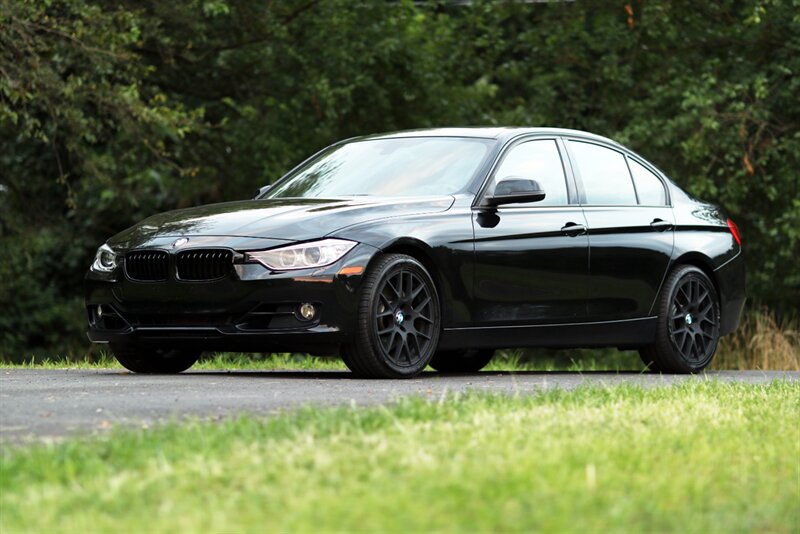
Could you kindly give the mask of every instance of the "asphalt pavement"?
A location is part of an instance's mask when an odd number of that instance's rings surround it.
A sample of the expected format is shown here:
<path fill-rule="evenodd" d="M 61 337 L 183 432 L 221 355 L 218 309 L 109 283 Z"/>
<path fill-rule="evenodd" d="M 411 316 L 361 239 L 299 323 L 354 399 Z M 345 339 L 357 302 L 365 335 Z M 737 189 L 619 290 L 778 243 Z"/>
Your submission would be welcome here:
<path fill-rule="evenodd" d="M 211 371 L 189 372 L 178 375 L 137 375 L 119 370 L 55 370 L 1 369 L 0 374 L 0 442 L 5 443 L 58 440 L 69 435 L 106 432 L 116 426 L 149 427 L 167 421 L 191 417 L 214 419 L 244 413 L 265 416 L 308 404 L 319 405 L 353 404 L 366 406 L 393 401 L 405 396 L 416 395 L 437 399 L 448 393 L 471 390 L 512 394 L 526 394 L 549 388 L 571 389 L 583 384 L 637 384 L 647 387 L 673 384 L 689 380 L 711 379 L 759 384 L 782 378 L 800 382 L 800 372 L 725 371 L 693 376 L 594 372 L 578 373 L 556 372 L 484 372 L 465 375 L 446 375 L 430 372 L 410 380 L 367 380 L 354 378 L 348 372 L 236 371 Z"/>

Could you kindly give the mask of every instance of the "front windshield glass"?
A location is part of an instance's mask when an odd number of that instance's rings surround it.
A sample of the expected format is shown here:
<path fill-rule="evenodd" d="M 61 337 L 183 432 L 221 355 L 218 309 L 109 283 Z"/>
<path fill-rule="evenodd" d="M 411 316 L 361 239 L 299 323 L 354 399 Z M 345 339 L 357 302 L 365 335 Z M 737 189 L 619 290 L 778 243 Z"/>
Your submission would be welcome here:
<path fill-rule="evenodd" d="M 278 183 L 265 194 L 263 198 L 323 198 L 353 196 L 420 196 L 453 194 L 465 188 L 479 168 L 490 149 L 493 140 L 474 138 L 436 137 L 411 137 L 356 141 L 331 148 Z"/>

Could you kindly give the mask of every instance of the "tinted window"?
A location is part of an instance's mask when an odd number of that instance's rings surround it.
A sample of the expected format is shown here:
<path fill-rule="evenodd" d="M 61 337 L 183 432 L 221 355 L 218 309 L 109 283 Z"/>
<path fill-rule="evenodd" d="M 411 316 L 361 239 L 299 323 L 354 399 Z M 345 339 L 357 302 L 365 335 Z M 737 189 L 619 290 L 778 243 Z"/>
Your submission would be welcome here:
<path fill-rule="evenodd" d="M 602 205 L 637 205 L 636 196 L 630 174 L 623 154 L 619 152 L 597 145 L 583 142 L 571 141 L 570 147 L 576 161 L 585 192 L 587 204 Z"/>
<path fill-rule="evenodd" d="M 568 200 L 564 170 L 555 140 L 536 140 L 522 143 L 512 148 L 505 156 L 495 174 L 495 183 L 499 182 L 512 177 L 536 180 L 545 192 L 545 198 L 534 205 L 568 205 Z"/>
<path fill-rule="evenodd" d="M 453 194 L 465 188 L 480 166 L 494 141 L 475 138 L 435 137 L 409 137 L 356 141 L 332 147 L 269 190 L 264 198 L 283 198 L 290 197 L 317 198 L 352 196 L 416 196 Z"/>
<path fill-rule="evenodd" d="M 666 193 L 663 184 L 659 178 L 646 168 L 637 162 L 629 158 L 630 169 L 633 177 L 640 204 L 651 206 L 661 206 L 666 205 Z"/>

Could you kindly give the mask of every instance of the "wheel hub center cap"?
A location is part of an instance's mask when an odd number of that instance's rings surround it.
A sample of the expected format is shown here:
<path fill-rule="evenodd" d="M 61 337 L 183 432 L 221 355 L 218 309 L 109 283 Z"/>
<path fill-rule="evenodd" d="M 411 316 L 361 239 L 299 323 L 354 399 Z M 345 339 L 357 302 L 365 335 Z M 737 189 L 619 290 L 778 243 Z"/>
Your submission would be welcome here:
<path fill-rule="evenodd" d="M 400 310 L 398 310 L 395 315 L 395 320 L 396 324 L 401 325 L 403 324 L 404 320 L 404 313 Z"/>
<path fill-rule="evenodd" d="M 691 313 L 690 313 L 685 316 L 685 321 L 687 325 L 692 325 L 693 321 L 693 317 Z"/>

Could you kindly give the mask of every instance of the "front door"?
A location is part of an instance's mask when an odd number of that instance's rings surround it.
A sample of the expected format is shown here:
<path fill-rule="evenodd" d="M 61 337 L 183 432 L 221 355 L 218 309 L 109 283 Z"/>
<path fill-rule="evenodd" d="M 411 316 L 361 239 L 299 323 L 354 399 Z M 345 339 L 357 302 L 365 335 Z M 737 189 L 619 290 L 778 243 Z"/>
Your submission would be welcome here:
<path fill-rule="evenodd" d="M 559 144 L 555 139 L 538 138 L 519 141 L 505 152 L 484 194 L 491 194 L 498 182 L 508 178 L 524 178 L 536 180 L 545 192 L 545 199 L 536 203 L 503 205 L 492 209 L 475 208 L 473 219 L 475 242 L 475 273 L 473 318 L 476 326 L 499 326 L 575 322 L 585 320 L 588 277 L 588 240 L 585 220 L 573 185 L 568 182 Z"/>

